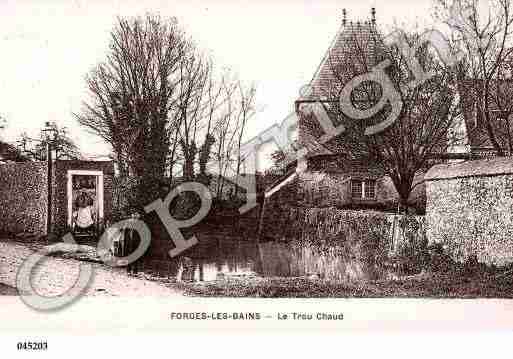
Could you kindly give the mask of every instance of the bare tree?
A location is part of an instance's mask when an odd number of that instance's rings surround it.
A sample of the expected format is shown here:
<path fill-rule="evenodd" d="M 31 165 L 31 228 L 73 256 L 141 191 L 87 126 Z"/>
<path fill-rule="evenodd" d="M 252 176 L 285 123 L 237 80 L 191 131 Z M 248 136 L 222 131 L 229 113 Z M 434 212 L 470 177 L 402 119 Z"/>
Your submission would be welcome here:
<path fill-rule="evenodd" d="M 223 93 L 224 85 L 228 75 L 227 73 L 223 73 L 220 78 L 220 80 L 216 80 L 213 69 L 213 62 L 210 60 L 209 65 L 208 78 L 205 95 L 206 99 L 205 108 L 205 112 L 206 128 L 204 136 L 204 141 L 199 152 L 199 166 L 200 174 L 205 180 L 210 181 L 209 175 L 207 173 L 207 167 L 212 155 L 212 149 L 216 141 L 216 139 L 213 133 L 214 132 L 216 123 L 219 119 L 220 113 L 219 109 L 226 102 Z"/>
<path fill-rule="evenodd" d="M 140 179 L 141 199 L 148 200 L 147 192 L 153 191 L 156 184 L 165 174 L 171 138 L 175 137 L 176 131 L 188 109 L 181 108 L 181 91 L 185 86 L 183 66 L 191 57 L 194 47 L 173 20 L 164 20 L 157 16 L 148 15 L 144 18 L 118 19 L 118 23 L 111 33 L 111 41 L 106 60 L 95 67 L 86 78 L 90 97 L 89 102 L 85 102 L 83 111 L 75 116 L 79 122 L 111 145 L 122 176 L 132 175 Z"/>
<path fill-rule="evenodd" d="M 223 71 L 220 76 L 214 72 L 213 62 L 209 59 L 203 69 L 201 80 L 197 82 L 198 87 L 193 99 L 195 105 L 189 107 L 195 110 L 188 115 L 188 120 L 184 121 L 180 139 L 184 161 L 184 177 L 199 179 L 209 182 L 212 174 L 207 172 L 210 160 L 216 160 L 218 166 L 216 170 L 218 177 L 218 193 L 222 192 L 224 182 L 221 177 L 234 177 L 240 174 L 243 159 L 240 152 L 247 124 L 256 111 L 254 106 L 256 90 L 255 86 L 247 87 L 228 70 Z M 195 164 L 199 165 L 199 174 L 195 172 Z M 197 163 L 194 157 L 197 153 L 198 158 Z M 185 152 L 189 147 L 189 153 Z"/>
<path fill-rule="evenodd" d="M 111 34 L 110 50 L 105 61 L 99 64 L 86 78 L 91 100 L 84 103 L 84 110 L 76 116 L 80 123 L 109 143 L 122 176 L 134 176 L 140 180 L 140 201 L 146 201 L 162 178 L 175 176 L 180 170 L 184 180 L 210 179 L 207 169 L 210 161 L 217 159 L 212 156 L 213 148 L 217 142 L 217 158 L 221 158 L 221 167 L 225 169 L 237 138 L 242 139 L 242 135 L 237 131 L 245 127 L 247 119 L 241 125 L 235 115 L 239 111 L 247 116 L 251 110 L 247 103 L 242 104 L 231 98 L 235 90 L 235 85 L 227 72 L 217 75 L 212 59 L 205 56 L 179 28 L 174 21 L 167 21 L 155 16 L 148 16 L 144 18 L 120 19 Z"/>
<path fill-rule="evenodd" d="M 482 118 L 487 136 L 497 155 L 501 156 L 513 152 L 513 147 L 510 100 L 513 89 L 511 82 L 511 67 L 513 51 L 511 47 L 511 40 L 513 17 L 511 0 L 489 0 L 487 10 L 479 0 L 455 0 L 450 3 L 446 0 L 436 0 L 436 17 L 443 20 L 452 29 L 452 44 L 454 48 L 464 55 L 462 75 L 459 80 L 464 80 L 467 85 L 464 90 L 473 94 L 476 101 L 476 116 Z M 504 117 L 502 122 L 497 120 Z"/>
<path fill-rule="evenodd" d="M 197 138 L 200 130 L 205 108 L 204 103 L 205 94 L 210 67 L 207 61 L 196 53 L 192 53 L 191 55 L 183 59 L 180 65 L 180 69 L 182 80 L 180 84 L 180 88 L 178 100 L 178 109 L 180 113 L 180 142 L 183 158 L 183 177 L 187 180 L 191 180 L 195 178 L 195 169 L 196 157 L 198 153 L 198 143 Z"/>
<path fill-rule="evenodd" d="M 253 84 L 246 88 L 240 80 L 237 85 L 239 92 L 239 105 L 240 109 L 238 113 L 238 117 L 237 152 L 236 174 L 237 179 L 241 173 L 241 169 L 244 159 L 241 152 L 242 142 L 245 134 L 245 130 L 249 121 L 256 113 L 255 102 L 256 90 L 256 86 Z M 237 197 L 239 190 L 239 186 L 236 186 L 235 193 L 235 197 Z"/>
<path fill-rule="evenodd" d="M 79 148 L 69 136 L 66 127 L 59 128 L 54 122 L 52 125 L 55 135 L 52 139 L 47 139 L 45 135 L 41 132 L 39 138 L 31 138 L 26 132 L 22 133 L 19 140 L 17 141 L 21 152 L 28 158 L 37 161 L 46 161 L 47 157 L 47 144 L 50 140 L 52 150 L 55 150 L 55 160 L 77 160 L 82 158 Z"/>
<path fill-rule="evenodd" d="M 222 194 L 224 182 L 222 178 L 228 176 L 227 171 L 233 159 L 234 140 L 238 129 L 237 127 L 236 114 L 236 101 L 235 99 L 236 83 L 227 81 L 225 81 L 223 88 L 223 96 L 225 97 L 226 101 L 222 114 L 216 122 L 214 130 L 214 135 L 216 139 L 215 163 L 217 166 L 216 170 L 217 174 L 217 187 L 216 191 L 219 198 Z"/>

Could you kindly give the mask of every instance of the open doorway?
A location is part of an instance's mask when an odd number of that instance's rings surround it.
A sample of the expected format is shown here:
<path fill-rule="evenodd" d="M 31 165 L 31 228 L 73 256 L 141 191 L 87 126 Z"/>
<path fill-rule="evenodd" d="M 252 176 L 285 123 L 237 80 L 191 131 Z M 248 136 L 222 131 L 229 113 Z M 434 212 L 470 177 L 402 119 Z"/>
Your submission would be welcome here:
<path fill-rule="evenodd" d="M 98 235 L 101 223 L 103 223 L 104 213 L 104 195 L 103 172 L 99 171 L 69 170 L 67 174 L 68 183 L 67 184 L 67 194 L 68 208 L 67 213 L 68 225 L 74 236 L 81 236 L 94 237 Z"/>

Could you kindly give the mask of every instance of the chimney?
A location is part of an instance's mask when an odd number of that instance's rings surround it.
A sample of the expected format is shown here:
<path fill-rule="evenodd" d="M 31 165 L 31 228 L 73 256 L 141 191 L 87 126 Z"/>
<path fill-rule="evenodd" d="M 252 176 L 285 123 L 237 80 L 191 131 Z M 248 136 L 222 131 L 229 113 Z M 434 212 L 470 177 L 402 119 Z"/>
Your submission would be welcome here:
<path fill-rule="evenodd" d="M 372 7 L 371 12 L 371 20 L 373 25 L 377 24 L 376 23 L 376 8 L 374 7 Z"/>
<path fill-rule="evenodd" d="M 342 16 L 343 14 L 342 21 L 343 26 L 346 26 L 347 20 L 347 12 L 345 8 L 342 11 Z"/>

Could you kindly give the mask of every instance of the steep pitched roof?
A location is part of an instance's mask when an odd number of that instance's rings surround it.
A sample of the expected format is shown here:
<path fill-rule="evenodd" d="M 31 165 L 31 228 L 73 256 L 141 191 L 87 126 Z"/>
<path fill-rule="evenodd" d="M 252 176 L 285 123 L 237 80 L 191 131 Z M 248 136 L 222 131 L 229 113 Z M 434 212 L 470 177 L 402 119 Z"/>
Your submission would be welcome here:
<path fill-rule="evenodd" d="M 341 78 L 347 66 L 353 67 L 352 72 L 364 73 L 371 69 L 381 61 L 379 54 L 382 43 L 381 36 L 378 32 L 375 23 L 371 21 L 359 22 L 348 22 L 342 25 L 332 42 L 316 71 L 310 83 L 312 92 L 303 97 L 302 100 L 311 99 L 321 99 L 335 91 L 339 91 L 347 81 Z"/>
<path fill-rule="evenodd" d="M 341 26 L 315 73 L 310 83 L 310 91 L 302 95 L 298 102 L 309 102 L 331 98 L 337 98 L 340 92 L 347 82 L 355 75 L 366 73 L 383 60 L 384 46 L 381 35 L 377 32 L 375 21 L 347 22 Z M 332 153 L 327 145 L 320 143 L 319 139 L 324 133 L 318 121 L 312 116 L 306 116 L 302 111 L 298 111 L 299 123 L 299 129 L 298 142 L 308 150 L 307 158 L 322 155 L 328 155 Z"/>

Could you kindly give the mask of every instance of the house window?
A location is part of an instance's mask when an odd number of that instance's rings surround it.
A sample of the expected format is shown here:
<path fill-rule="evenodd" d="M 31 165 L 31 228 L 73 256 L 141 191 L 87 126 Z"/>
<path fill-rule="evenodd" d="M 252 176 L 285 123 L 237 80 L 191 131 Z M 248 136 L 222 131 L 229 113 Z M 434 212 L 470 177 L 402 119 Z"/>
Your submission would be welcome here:
<path fill-rule="evenodd" d="M 376 196 L 375 185 L 376 187 L 376 181 L 374 180 L 368 180 L 364 181 L 364 197 L 367 199 L 374 199 Z"/>
<path fill-rule="evenodd" d="M 368 199 L 376 199 L 376 181 L 368 179 L 366 180 L 351 180 L 351 193 L 353 199 L 359 199 L 363 200 Z"/>
<path fill-rule="evenodd" d="M 496 117 L 497 122 L 506 122 L 508 119 L 508 114 L 507 112 L 497 111 L 498 113 Z"/>
<path fill-rule="evenodd" d="M 363 191 L 362 193 L 363 186 L 363 182 L 359 180 L 355 180 L 351 181 L 351 188 L 352 198 L 354 198 L 361 199 L 363 196 Z"/>

